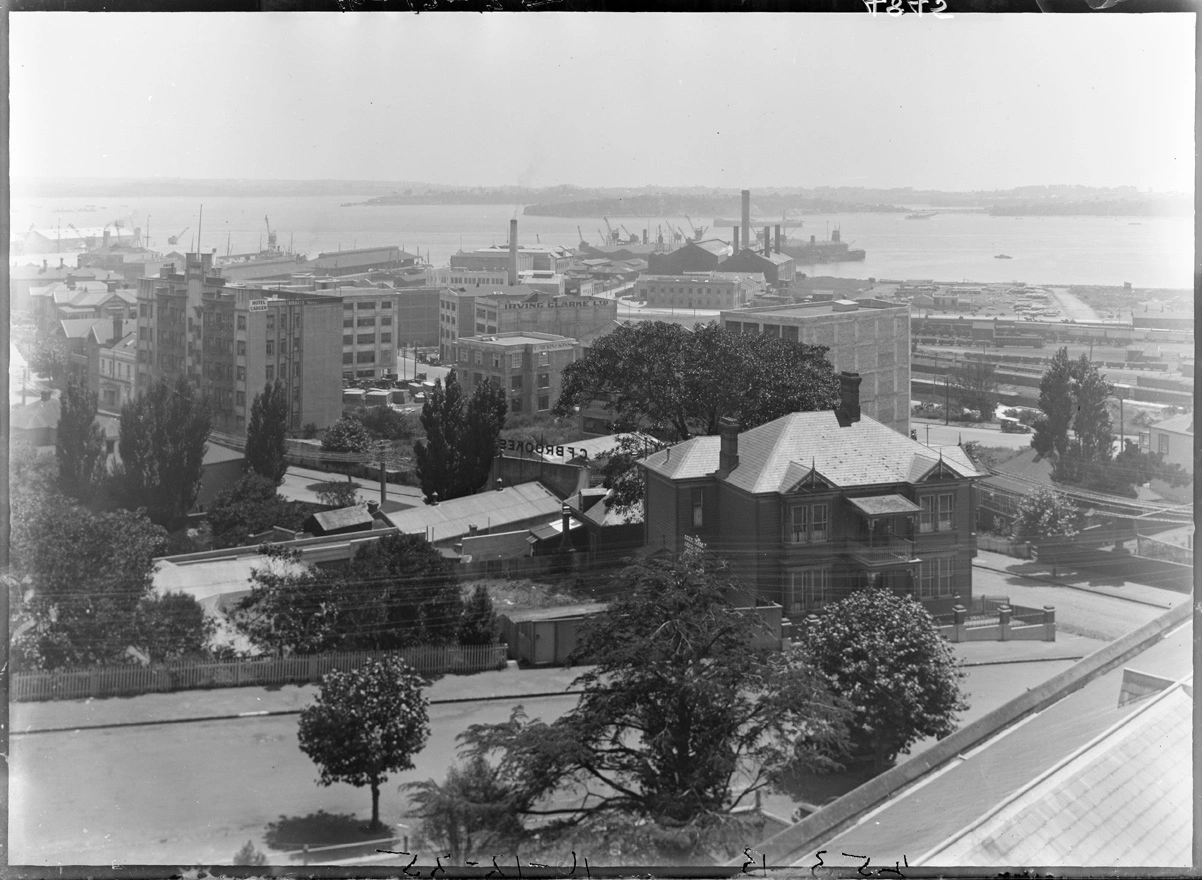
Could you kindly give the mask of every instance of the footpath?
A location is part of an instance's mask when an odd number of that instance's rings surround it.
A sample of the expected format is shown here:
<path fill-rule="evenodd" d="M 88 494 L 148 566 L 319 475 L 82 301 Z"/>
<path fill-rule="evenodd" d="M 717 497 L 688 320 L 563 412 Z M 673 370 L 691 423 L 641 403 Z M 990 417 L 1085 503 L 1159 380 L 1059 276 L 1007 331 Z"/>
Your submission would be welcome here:
<path fill-rule="evenodd" d="M 178 723 L 196 720 L 297 713 L 314 700 L 318 691 L 318 684 L 221 688 L 93 699 L 9 703 L 10 730 L 15 735 L 52 729 L 68 729 L 135 724 Z M 466 675 L 448 675 L 438 678 L 424 691 L 433 705 L 507 699 L 517 700 L 568 693 L 573 681 L 585 668 L 520 669 L 512 663 L 505 669 Z"/>
<path fill-rule="evenodd" d="M 995 552 L 979 550 L 974 563 L 974 569 L 982 569 L 1024 578 L 1033 582 L 1122 599 L 1161 608 L 1167 610 L 1189 599 L 1189 594 L 1127 581 L 1119 577 L 1107 578 L 1077 574 L 1070 577 L 1053 577 L 1044 564 Z M 983 592 L 974 588 L 975 595 Z"/>

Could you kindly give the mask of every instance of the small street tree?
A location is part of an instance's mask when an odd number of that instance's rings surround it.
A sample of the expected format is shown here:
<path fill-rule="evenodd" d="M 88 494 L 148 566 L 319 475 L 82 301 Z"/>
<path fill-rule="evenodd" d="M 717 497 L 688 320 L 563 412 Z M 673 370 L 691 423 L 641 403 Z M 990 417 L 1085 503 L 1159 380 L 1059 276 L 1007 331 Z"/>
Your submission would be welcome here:
<path fill-rule="evenodd" d="M 984 360 L 966 359 L 957 362 L 949 377 L 961 404 L 965 408 L 979 411 L 981 421 L 993 422 L 998 399 L 995 365 Z"/>
<path fill-rule="evenodd" d="M 315 493 L 320 503 L 331 508 L 343 508 L 357 505 L 361 502 L 358 493 L 359 485 L 349 480 L 345 481 L 329 481 L 321 483 L 317 486 Z"/>
<path fill-rule="evenodd" d="M 464 606 L 458 635 L 459 645 L 490 645 L 495 643 L 497 637 L 498 619 L 487 586 L 478 583 L 470 596 L 464 599 Z"/>
<path fill-rule="evenodd" d="M 163 379 L 123 407 L 118 445 L 122 462 L 118 473 L 120 493 L 127 508 L 144 507 L 153 522 L 172 528 L 181 522 L 194 506 L 200 487 L 204 454 L 211 425 L 210 403 L 181 377 L 174 385 Z"/>
<path fill-rule="evenodd" d="M 290 410 L 285 387 L 277 380 L 265 385 L 263 391 L 255 395 L 247 428 L 245 452 L 245 466 L 247 471 L 255 473 L 270 480 L 277 486 L 282 483 L 288 467 L 285 457 L 286 449 L 286 438 Z"/>
<path fill-rule="evenodd" d="M 350 672 L 334 671 L 324 676 L 316 700 L 301 712 L 297 736 L 301 749 L 320 769 L 319 783 L 325 787 L 340 781 L 357 787 L 370 786 L 372 799 L 371 830 L 383 829 L 379 816 L 379 788 L 389 774 L 414 769 L 413 758 L 424 747 L 429 735 L 428 701 L 422 692 L 426 682 L 419 674 L 397 657 L 371 661 Z"/>
<path fill-rule="evenodd" d="M 636 823 L 656 839 L 655 856 L 680 859 L 701 851 L 720 855 L 726 842 L 719 830 L 732 809 L 793 770 L 836 768 L 845 732 L 840 701 L 810 668 L 778 652 L 756 650 L 752 641 L 763 632 L 758 616 L 732 605 L 740 590 L 719 564 L 696 554 L 674 562 L 643 562 L 626 569 L 615 578 L 621 596 L 585 627 L 571 661 L 592 666 L 571 684 L 584 691 L 577 706 L 552 723 L 529 719 L 519 705 L 506 723 L 472 725 L 460 738 L 468 756 L 494 760 L 510 807 L 519 816 L 559 817 L 559 830 L 584 833 L 610 822 Z"/>
<path fill-rule="evenodd" d="M 137 634 L 136 645 L 156 663 L 203 655 L 207 652 L 217 628 L 216 623 L 194 596 L 180 592 L 170 592 L 162 595 L 153 595 L 142 598 L 136 610 L 135 623 Z"/>
<path fill-rule="evenodd" d="M 1039 546 L 1042 555 L 1051 557 L 1051 562 L 1055 573 L 1057 548 L 1066 544 L 1080 529 L 1081 514 L 1075 502 L 1065 494 L 1046 487 L 1040 487 L 1025 495 L 1019 502 L 1012 534 L 1016 540 L 1033 543 Z"/>
<path fill-rule="evenodd" d="M 60 417 L 56 434 L 56 456 L 58 463 L 58 485 L 65 495 L 84 502 L 91 499 L 104 473 L 105 439 L 103 431 L 96 423 L 97 395 L 76 382 L 69 382 L 62 393 Z"/>
<path fill-rule="evenodd" d="M 325 432 L 322 439 L 322 451 L 340 453 L 362 453 L 370 451 L 373 447 L 372 437 L 358 420 L 344 416 L 329 427 Z"/>
<path fill-rule="evenodd" d="M 805 629 L 796 651 L 803 664 L 810 664 L 828 683 L 830 688 L 850 700 L 853 716 L 850 726 L 853 754 L 859 761 L 870 762 L 874 772 L 881 772 L 922 737 L 945 737 L 955 730 L 958 714 L 969 707 L 959 686 L 965 675 L 949 643 L 939 633 L 934 621 L 920 603 L 880 588 L 858 591 L 826 608 L 824 615 Z"/>
<path fill-rule="evenodd" d="M 412 813 L 422 819 L 422 831 L 429 846 L 436 851 L 448 853 L 452 862 L 462 864 L 474 855 L 501 850 L 516 851 L 515 847 L 526 835 L 521 819 L 512 810 L 507 789 L 502 782 L 498 770 L 478 756 L 449 769 L 441 785 L 433 779 L 402 785 L 416 807 Z"/>

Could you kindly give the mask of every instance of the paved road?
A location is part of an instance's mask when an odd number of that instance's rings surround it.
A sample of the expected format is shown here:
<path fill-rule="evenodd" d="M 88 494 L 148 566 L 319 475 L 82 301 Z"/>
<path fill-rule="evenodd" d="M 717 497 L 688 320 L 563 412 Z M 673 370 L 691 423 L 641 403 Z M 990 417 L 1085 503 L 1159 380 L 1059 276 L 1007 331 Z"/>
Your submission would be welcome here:
<path fill-rule="evenodd" d="M 997 427 L 968 427 L 956 425 L 945 425 L 941 422 L 922 420 L 911 418 L 911 427 L 916 433 L 919 442 L 933 446 L 944 446 L 973 441 L 979 442 L 982 446 L 1003 447 L 1011 449 L 1025 449 L 1030 445 L 1031 435 L 1004 433 Z"/>
<path fill-rule="evenodd" d="M 1097 321 L 1102 320 L 1096 311 L 1066 289 L 1067 288 L 1047 288 L 1065 317 L 1071 320 L 1084 321 Z"/>

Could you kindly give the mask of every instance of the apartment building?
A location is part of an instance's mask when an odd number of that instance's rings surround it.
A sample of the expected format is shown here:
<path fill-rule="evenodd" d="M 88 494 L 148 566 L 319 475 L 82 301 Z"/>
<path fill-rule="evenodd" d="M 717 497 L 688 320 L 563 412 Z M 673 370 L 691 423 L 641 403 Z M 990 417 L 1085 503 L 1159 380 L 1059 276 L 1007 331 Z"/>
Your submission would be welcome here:
<path fill-rule="evenodd" d="M 560 396 L 563 369 L 576 359 L 576 339 L 535 332 L 507 332 L 460 339 L 455 346 L 454 366 L 465 393 L 470 396 L 481 383 L 490 380 L 506 391 L 510 412 L 515 414 L 545 412 L 551 409 Z"/>
<path fill-rule="evenodd" d="M 721 326 L 740 332 L 769 334 L 804 343 L 828 347 L 827 356 L 837 371 L 855 372 L 863 378 L 860 394 L 862 410 L 877 421 L 909 437 L 910 426 L 910 323 L 908 305 L 868 299 L 860 299 L 750 308 L 736 312 L 723 312 L 720 317 Z"/>
<path fill-rule="evenodd" d="M 765 289 L 765 280 L 762 274 L 711 271 L 680 274 L 660 274 L 640 276 L 637 282 L 636 295 L 650 306 L 677 308 L 725 309 L 741 309 Z"/>
<path fill-rule="evenodd" d="M 972 558 L 975 554 L 973 482 L 980 476 L 960 447 L 929 448 L 860 413 L 858 398 L 859 376 L 841 373 L 841 403 L 834 411 L 793 413 L 739 434 L 736 420 L 725 419 L 719 436 L 699 436 L 647 457 L 641 464 L 646 476 L 644 515 L 647 546 L 674 554 L 699 545 L 731 562 L 734 573 L 754 597 L 780 603 L 789 617 L 799 618 L 870 584 L 917 598 L 935 614 L 949 611 L 956 595 L 966 604 L 972 593 Z"/>
<path fill-rule="evenodd" d="M 343 305 L 339 297 L 228 285 L 212 268 L 212 254 L 187 254 L 183 273 L 165 267 L 157 277 L 141 279 L 138 291 L 136 388 L 140 391 L 160 379 L 186 378 L 210 397 L 214 409 L 214 430 L 236 434 L 244 432 L 253 398 L 269 382 L 282 381 L 290 404 L 289 426 L 296 430 L 309 422 L 325 428 L 341 416 L 340 327 Z"/>

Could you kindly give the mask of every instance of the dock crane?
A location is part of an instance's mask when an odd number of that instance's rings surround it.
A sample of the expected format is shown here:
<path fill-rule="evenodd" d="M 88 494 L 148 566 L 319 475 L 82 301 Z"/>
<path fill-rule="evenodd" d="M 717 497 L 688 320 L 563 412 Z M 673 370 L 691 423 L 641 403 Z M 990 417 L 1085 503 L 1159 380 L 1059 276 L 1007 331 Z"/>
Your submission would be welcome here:
<path fill-rule="evenodd" d="M 267 215 L 264 219 L 268 234 L 268 250 L 274 252 L 278 250 L 277 241 L 277 233 L 271 229 Z"/>
<path fill-rule="evenodd" d="M 80 242 L 80 246 L 85 247 L 87 246 L 87 237 L 76 228 L 73 223 L 68 223 L 67 228 L 74 231 Z"/>
<path fill-rule="evenodd" d="M 617 242 L 618 238 L 618 233 L 614 230 L 606 217 L 602 217 L 606 227 L 607 235 L 606 241 L 607 245 Z"/>
<path fill-rule="evenodd" d="M 687 221 L 693 233 L 692 241 L 700 241 L 702 237 L 708 228 L 705 226 L 698 226 L 694 224 L 689 215 L 685 215 Z"/>
<path fill-rule="evenodd" d="M 585 240 L 580 226 L 577 226 L 580 245 L 579 246 L 581 250 L 588 244 Z"/>
<path fill-rule="evenodd" d="M 597 230 L 598 234 L 601 239 L 603 248 L 607 243 L 605 236 L 599 228 Z"/>
<path fill-rule="evenodd" d="M 175 236 L 169 236 L 167 240 L 169 245 L 173 245 L 177 244 L 180 238 L 187 232 L 190 227 L 187 227 Z"/>
<path fill-rule="evenodd" d="M 627 234 L 627 240 L 623 243 L 631 244 L 635 244 L 639 243 L 638 237 L 632 234 L 624 225 L 620 224 L 620 229 Z"/>

